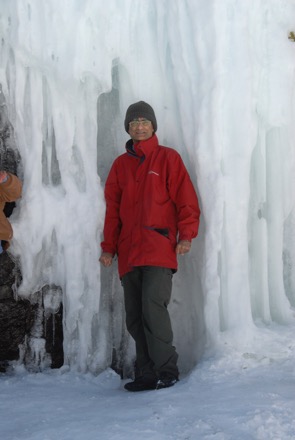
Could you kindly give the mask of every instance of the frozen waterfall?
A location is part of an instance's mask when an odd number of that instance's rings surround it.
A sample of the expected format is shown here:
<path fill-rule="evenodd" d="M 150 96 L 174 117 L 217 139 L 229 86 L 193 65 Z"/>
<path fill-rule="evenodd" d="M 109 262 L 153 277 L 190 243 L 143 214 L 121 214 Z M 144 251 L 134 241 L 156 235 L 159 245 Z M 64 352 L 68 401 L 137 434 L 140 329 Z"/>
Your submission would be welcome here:
<path fill-rule="evenodd" d="M 227 344 L 238 350 L 255 350 L 255 335 L 267 337 L 267 327 L 294 322 L 295 290 L 295 178 L 294 144 L 295 134 L 295 44 L 288 36 L 295 26 L 295 0 L 224 0 L 74 0 L 70 2 L 53 0 L 2 0 L 0 18 L 1 51 L 0 63 L 1 105 L 14 129 L 15 144 L 21 156 L 21 170 L 24 181 L 24 193 L 12 217 L 15 237 L 12 247 L 13 254 L 20 257 L 23 278 L 18 294 L 28 296 L 48 285 L 61 286 L 64 307 L 64 347 L 66 364 L 83 371 L 99 372 L 110 364 L 115 355 L 121 364 L 127 364 L 132 357 L 133 346 L 125 331 L 122 292 L 115 268 L 102 271 L 98 262 L 104 211 L 103 185 L 111 163 L 124 148 L 127 138 L 123 124 L 126 107 L 133 102 L 144 99 L 154 107 L 158 122 L 158 136 L 161 143 L 176 149 L 181 153 L 198 191 L 202 212 L 200 233 L 193 245 L 192 253 L 181 260 L 174 281 L 173 299 L 170 307 L 181 371 L 189 371 L 208 349 L 215 351 Z"/>

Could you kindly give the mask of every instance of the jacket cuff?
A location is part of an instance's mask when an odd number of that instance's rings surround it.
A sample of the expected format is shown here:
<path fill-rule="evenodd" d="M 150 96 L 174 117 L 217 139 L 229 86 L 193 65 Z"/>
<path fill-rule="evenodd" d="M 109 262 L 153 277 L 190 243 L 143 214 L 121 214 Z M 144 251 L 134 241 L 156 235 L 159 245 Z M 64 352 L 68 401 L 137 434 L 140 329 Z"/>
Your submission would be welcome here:
<path fill-rule="evenodd" d="M 180 237 L 179 235 L 178 242 L 181 241 L 187 241 L 191 242 L 192 240 L 193 239 L 189 236 L 181 235 Z"/>
<path fill-rule="evenodd" d="M 113 250 L 113 249 L 103 246 L 101 246 L 103 252 L 111 254 L 113 257 L 116 255 L 116 251 Z"/>

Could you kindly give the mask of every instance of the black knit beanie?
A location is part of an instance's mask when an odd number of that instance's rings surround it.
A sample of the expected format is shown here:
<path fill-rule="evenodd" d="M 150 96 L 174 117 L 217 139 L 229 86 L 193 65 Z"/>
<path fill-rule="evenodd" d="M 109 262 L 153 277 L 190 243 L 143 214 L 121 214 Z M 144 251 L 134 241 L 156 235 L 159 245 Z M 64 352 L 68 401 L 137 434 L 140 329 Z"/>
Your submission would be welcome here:
<path fill-rule="evenodd" d="M 154 132 L 156 132 L 157 128 L 157 123 L 154 111 L 152 107 L 147 103 L 143 101 L 138 102 L 130 105 L 127 110 L 125 119 L 124 123 L 126 132 L 129 133 L 129 122 L 130 122 L 135 119 L 140 118 L 145 118 L 150 121 L 151 121 L 153 126 Z"/>

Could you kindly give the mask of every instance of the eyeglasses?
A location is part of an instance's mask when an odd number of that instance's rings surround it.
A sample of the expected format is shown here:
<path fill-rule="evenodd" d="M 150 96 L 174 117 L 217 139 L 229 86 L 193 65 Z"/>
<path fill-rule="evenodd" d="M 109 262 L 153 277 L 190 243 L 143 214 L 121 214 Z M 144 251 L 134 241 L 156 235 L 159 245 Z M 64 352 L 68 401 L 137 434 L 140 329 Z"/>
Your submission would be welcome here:
<path fill-rule="evenodd" d="M 129 123 L 129 127 L 133 128 L 137 128 L 140 124 L 145 127 L 148 127 L 151 123 L 152 122 L 146 119 L 141 119 L 143 120 L 134 120 L 130 122 Z"/>

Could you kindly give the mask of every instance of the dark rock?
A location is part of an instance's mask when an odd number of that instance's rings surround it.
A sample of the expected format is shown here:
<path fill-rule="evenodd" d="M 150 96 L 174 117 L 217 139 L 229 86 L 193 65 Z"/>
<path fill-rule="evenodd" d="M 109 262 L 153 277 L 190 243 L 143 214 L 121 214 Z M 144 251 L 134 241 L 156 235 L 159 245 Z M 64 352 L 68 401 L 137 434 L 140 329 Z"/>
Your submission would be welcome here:
<path fill-rule="evenodd" d="M 26 300 L 19 300 L 17 301 L 9 299 L 1 302 L 0 307 L 0 332 L 1 336 L 0 345 L 0 360 L 15 360 L 19 359 L 19 346 L 24 343 L 26 334 L 28 333 L 33 324 L 33 312 L 31 303 Z"/>
<path fill-rule="evenodd" d="M 34 305 L 27 299 L 22 299 L 15 297 L 14 291 L 19 275 L 19 271 L 16 263 L 10 258 L 9 253 L 5 252 L 0 255 L 0 371 L 5 370 L 10 361 L 14 361 L 20 359 L 20 348 L 25 345 L 26 338 L 32 328 L 34 320 Z"/>
<path fill-rule="evenodd" d="M 63 306 L 61 302 L 59 309 L 55 314 L 51 313 L 45 320 L 45 328 L 46 352 L 50 354 L 51 358 L 51 368 L 59 368 L 63 365 L 64 361 L 63 344 Z"/>

